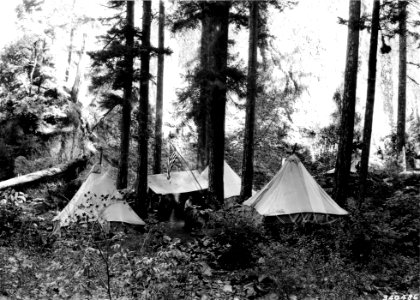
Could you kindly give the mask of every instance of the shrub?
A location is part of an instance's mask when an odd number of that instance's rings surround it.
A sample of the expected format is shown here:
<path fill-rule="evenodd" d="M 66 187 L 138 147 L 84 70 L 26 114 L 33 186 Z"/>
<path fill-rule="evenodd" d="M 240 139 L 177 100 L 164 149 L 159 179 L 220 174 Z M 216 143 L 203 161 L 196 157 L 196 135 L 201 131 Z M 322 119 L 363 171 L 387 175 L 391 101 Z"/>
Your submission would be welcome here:
<path fill-rule="evenodd" d="M 299 299 L 309 296 L 318 297 L 322 299 L 349 299 L 357 296 L 357 287 L 360 283 L 356 271 L 337 253 L 328 248 L 313 242 L 312 237 L 302 236 L 295 245 L 290 245 L 281 241 L 275 242 L 263 247 L 262 250 L 264 261 L 260 269 L 261 273 L 272 280 L 271 289 L 288 300 L 291 295 L 296 295 Z"/>
<path fill-rule="evenodd" d="M 299 297 L 315 296 L 328 299 L 338 298 L 343 299 L 361 297 L 366 294 L 389 293 L 393 291 L 405 293 L 419 286 L 419 269 L 418 258 L 419 254 L 420 211 L 418 206 L 420 198 L 416 190 L 412 188 L 405 191 L 398 191 L 390 198 L 380 201 L 376 199 L 368 198 L 359 209 L 348 208 L 350 216 L 328 225 L 307 224 L 305 225 L 277 226 L 276 234 L 270 236 L 271 243 L 260 244 L 260 252 L 264 261 L 260 264 L 260 272 L 271 279 L 270 289 L 287 298 L 291 295 Z"/>
<path fill-rule="evenodd" d="M 11 147 L 5 143 L 4 139 L 0 138 L 0 167 L 1 165 L 0 172 L 0 181 L 3 180 L 7 179 L 13 176 L 13 159 L 11 155 L 12 151 L 12 147 Z"/>
<path fill-rule="evenodd" d="M 15 228 L 21 226 L 16 226 L 18 222 L 18 218 L 21 212 L 21 207 L 17 206 L 15 202 L 3 199 L 3 194 L 0 194 L 0 236 L 1 240 L 6 237 L 8 237 L 17 229 Z"/>
<path fill-rule="evenodd" d="M 219 267 L 230 270 L 251 267 L 257 258 L 256 252 L 258 244 L 266 239 L 262 228 L 255 225 L 250 215 L 235 211 L 235 207 L 229 209 L 221 210 L 210 213 L 210 220 L 208 224 L 208 228 L 215 229 L 212 233 L 211 236 L 223 246 L 217 254 L 219 255 L 218 261 Z"/>
<path fill-rule="evenodd" d="M 372 283 L 379 288 L 391 288 L 398 291 L 406 291 L 410 288 L 419 286 L 419 268 L 418 261 L 419 251 L 420 213 L 418 205 L 420 199 L 418 194 L 414 192 L 404 193 L 398 190 L 393 196 L 381 202 L 368 198 L 360 210 L 354 209 L 350 211 L 350 220 L 345 223 L 339 236 L 341 246 L 337 250 L 349 261 L 353 263 L 356 269 L 365 271 L 372 275 Z"/>

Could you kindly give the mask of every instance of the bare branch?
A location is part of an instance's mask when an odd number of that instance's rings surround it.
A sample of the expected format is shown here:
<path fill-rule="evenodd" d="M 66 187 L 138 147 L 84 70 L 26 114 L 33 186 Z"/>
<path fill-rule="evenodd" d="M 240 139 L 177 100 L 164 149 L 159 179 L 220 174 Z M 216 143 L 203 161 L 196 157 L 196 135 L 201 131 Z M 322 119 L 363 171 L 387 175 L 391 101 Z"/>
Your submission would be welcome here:
<path fill-rule="evenodd" d="M 413 65 L 419 67 L 420 69 L 420 64 L 418 63 L 411 62 L 407 62 L 407 64 Z"/>
<path fill-rule="evenodd" d="M 420 84 L 418 82 L 408 75 L 407 74 L 407 78 L 411 80 L 411 81 L 417 85 L 419 85 L 420 87 Z"/>

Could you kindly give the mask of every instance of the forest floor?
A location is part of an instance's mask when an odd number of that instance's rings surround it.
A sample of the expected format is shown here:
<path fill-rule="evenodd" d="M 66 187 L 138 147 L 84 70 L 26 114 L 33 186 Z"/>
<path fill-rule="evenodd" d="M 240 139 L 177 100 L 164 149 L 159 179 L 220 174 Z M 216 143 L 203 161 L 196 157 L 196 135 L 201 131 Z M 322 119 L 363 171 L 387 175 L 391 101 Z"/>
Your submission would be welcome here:
<path fill-rule="evenodd" d="M 111 228 L 112 233 L 105 233 L 99 225 L 76 225 L 61 230 L 60 234 L 52 235 L 53 225 L 51 221 L 57 210 L 52 207 L 40 209 L 41 203 L 28 196 L 26 201 L 17 201 L 0 205 L 0 299 L 247 299 L 417 299 L 419 291 L 419 235 L 420 231 L 419 194 L 420 182 L 413 180 L 409 182 L 394 178 L 379 184 L 382 191 L 376 187 L 377 199 L 371 198 L 363 208 L 350 209 L 351 216 L 329 225 L 317 226 L 290 227 L 275 231 L 252 218 L 253 214 L 240 206 L 236 206 L 212 213 L 206 227 L 191 233 L 184 232 L 179 224 L 154 221 L 153 215 L 144 229 L 123 225 L 116 225 Z"/>

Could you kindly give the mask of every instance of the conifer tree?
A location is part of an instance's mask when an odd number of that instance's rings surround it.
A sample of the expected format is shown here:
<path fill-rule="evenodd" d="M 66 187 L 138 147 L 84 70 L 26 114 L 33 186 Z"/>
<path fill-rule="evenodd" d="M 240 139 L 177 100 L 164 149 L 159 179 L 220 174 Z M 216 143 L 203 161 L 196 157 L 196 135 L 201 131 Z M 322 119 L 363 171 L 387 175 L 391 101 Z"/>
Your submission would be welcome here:
<path fill-rule="evenodd" d="M 70 28 L 69 43 L 68 48 L 68 52 L 67 65 L 65 73 L 65 81 L 67 82 L 69 78 L 69 75 L 71 66 L 73 51 L 73 44 L 74 36 L 76 28 L 75 20 L 71 20 Z M 76 4 L 76 0 L 73 0 L 72 5 L 72 10 L 73 12 Z"/>
<path fill-rule="evenodd" d="M 92 79 L 93 88 L 97 89 L 105 85 L 110 85 L 113 90 L 123 90 L 123 97 L 118 101 L 122 108 L 120 128 L 120 153 L 116 185 L 119 190 L 127 187 L 128 165 L 130 138 L 131 116 L 131 108 L 133 81 L 134 72 L 133 67 L 134 58 L 136 54 L 134 46 L 134 39 L 136 35 L 136 31 L 134 27 L 134 1 L 118 2 L 120 1 L 110 1 L 111 7 L 120 10 L 126 7 L 126 18 L 121 22 L 116 23 L 124 25 L 122 27 L 117 25 L 113 26 L 104 37 L 105 46 L 103 50 L 89 53 L 93 60 L 93 66 L 96 70 L 96 74 Z M 113 98 L 118 97 L 113 94 Z M 109 98 L 106 94 L 105 99 Z"/>
<path fill-rule="evenodd" d="M 187 29 L 201 27 L 201 35 L 198 62 L 197 67 L 187 75 L 187 80 L 191 84 L 178 95 L 180 103 L 188 107 L 187 118 L 193 119 L 197 129 L 197 168 L 202 171 L 209 163 L 209 146 L 210 136 L 209 104 L 211 95 L 210 78 L 212 77 L 210 63 L 210 49 L 212 25 L 210 6 L 214 1 L 202 1 L 198 2 L 180 2 L 176 11 L 171 17 L 172 25 L 172 31 L 175 32 Z M 227 85 L 227 90 L 235 93 L 239 93 L 242 98 L 246 78 L 243 70 L 239 69 L 235 66 L 229 66 L 226 67 Z M 245 26 L 247 23 L 247 15 L 243 14 L 242 8 L 235 13 L 230 11 L 227 22 L 236 24 L 238 26 Z M 244 3 L 227 1 L 229 4 L 244 7 Z"/>
<path fill-rule="evenodd" d="M 247 80 L 246 119 L 245 124 L 244 147 L 243 154 L 242 177 L 241 197 L 244 201 L 252 195 L 253 167 L 254 141 L 255 106 L 256 97 L 257 57 L 258 29 L 258 2 L 252 1 L 250 4 L 249 29 L 248 71 Z"/>
<path fill-rule="evenodd" d="M 407 41 L 408 37 L 412 37 L 417 42 L 419 37 L 417 28 L 420 23 L 418 12 L 418 1 L 414 0 L 400 0 L 398 1 L 384 0 L 382 6 L 383 16 L 381 22 L 381 33 L 390 39 L 398 36 L 398 93 L 397 97 L 398 101 L 396 139 L 396 148 L 397 156 L 406 154 L 401 153 L 406 142 L 406 102 L 407 78 L 417 84 L 417 81 L 407 75 Z M 385 54 L 390 53 L 393 49 L 385 43 L 384 37 L 382 40 L 381 54 Z M 392 97 L 392 89 L 388 88 L 391 95 Z M 392 106 L 389 105 L 392 114 Z M 388 82 L 392 81 L 388 78 Z M 407 167 L 403 164 L 403 168 Z"/>
<path fill-rule="evenodd" d="M 368 69 L 368 78 L 367 95 L 365 113 L 363 136 L 362 153 L 361 157 L 360 170 L 360 201 L 364 198 L 366 190 L 366 183 L 368 171 L 370 148 L 372 128 L 374 107 L 375 94 L 377 61 L 378 38 L 380 15 L 380 0 L 374 0 L 373 3 L 371 30 L 370 43 Z"/>
<path fill-rule="evenodd" d="M 79 90 L 81 82 L 82 72 L 82 67 L 81 67 L 83 55 L 85 54 L 85 48 L 87 35 L 86 32 L 83 36 L 82 45 L 79 51 L 78 60 L 76 68 L 76 73 L 74 81 L 72 86 L 71 95 L 72 101 L 76 103 L 78 102 Z"/>
<path fill-rule="evenodd" d="M 127 187 L 128 179 L 127 181 L 128 169 L 129 150 L 130 138 L 131 116 L 131 103 L 133 83 L 133 65 L 134 57 L 133 53 L 134 41 L 134 1 L 127 1 L 127 25 L 124 33 L 126 42 L 126 49 L 124 57 L 124 76 L 123 83 L 124 95 L 122 107 L 121 132 L 120 153 L 120 157 L 117 182 L 117 188 L 122 189 Z"/>
<path fill-rule="evenodd" d="M 209 69 L 210 73 L 209 88 L 209 101 L 208 106 L 209 128 L 209 183 L 210 205 L 214 207 L 221 207 L 224 200 L 224 171 L 225 127 L 225 113 L 227 85 L 226 76 L 227 70 L 228 48 L 229 11 L 231 3 L 224 1 L 216 2 L 205 3 L 207 6 L 210 24 L 209 47 Z"/>
<path fill-rule="evenodd" d="M 151 8 L 151 1 L 143 0 L 142 32 L 141 38 L 142 48 L 140 54 L 141 67 L 140 72 L 140 99 L 138 117 L 138 167 L 136 184 L 137 204 L 136 206 L 137 210 L 142 217 L 147 217 L 147 186 L 148 164 L 148 113 L 149 101 L 150 59 L 151 46 L 150 45 L 150 32 L 152 15 Z"/>
<path fill-rule="evenodd" d="M 407 68 L 407 5 L 407 1 L 400 0 L 398 1 L 399 15 L 399 28 L 398 32 L 399 36 L 399 61 L 398 84 L 398 103 L 397 126 L 397 148 L 398 154 L 402 154 L 401 153 L 405 144 L 406 110 L 406 102 Z"/>
<path fill-rule="evenodd" d="M 186 106 L 185 103 L 190 102 L 190 106 L 186 116 L 193 119 L 197 127 L 197 169 L 203 169 L 208 164 L 210 169 L 213 169 L 211 160 L 215 157 L 219 160 L 217 151 L 212 152 L 213 145 L 214 130 L 213 125 L 215 121 L 211 121 L 211 116 L 214 110 L 213 104 L 214 94 L 214 79 L 215 75 L 212 66 L 215 58 L 213 52 L 215 47 L 212 34 L 214 30 L 214 26 L 219 26 L 214 24 L 212 6 L 216 1 L 200 1 L 198 2 L 189 1 L 180 3 L 172 19 L 172 30 L 175 32 L 184 29 L 196 28 L 201 23 L 201 34 L 199 62 L 198 67 L 192 72 L 188 74 L 187 79 L 190 85 L 180 93 L 178 95 L 180 103 Z M 224 95 L 228 92 L 233 92 L 243 99 L 246 95 L 245 90 L 246 79 L 245 72 L 236 65 L 231 65 L 229 53 L 227 53 L 227 64 L 224 68 L 223 74 L 226 78 L 226 84 L 222 85 L 225 90 Z M 248 3 L 239 1 L 226 1 L 233 8 L 228 11 L 227 24 L 233 24 L 237 27 L 245 27 L 248 25 L 249 15 L 247 12 Z M 265 16 L 261 22 L 262 26 L 258 27 L 258 42 L 261 49 L 266 49 L 266 45 L 265 41 L 270 34 L 264 31 L 266 14 L 260 14 Z M 273 1 L 268 2 L 280 11 L 294 4 L 289 1 L 281 2 Z M 217 126 L 223 126 L 224 133 L 224 114 L 219 113 Z M 223 200 L 220 191 L 213 198 L 218 199 L 213 203 L 220 204 Z M 222 173 L 218 173 L 220 182 L 214 184 L 223 186 Z M 266 11 L 267 3 L 261 3 L 262 10 Z M 222 164 L 216 172 L 220 172 L 223 168 L 223 159 Z M 224 96 L 224 101 L 220 101 L 226 105 L 226 96 Z M 224 145 L 217 150 L 224 151 Z M 224 158 L 224 153 L 219 156 Z"/>
<path fill-rule="evenodd" d="M 350 171 L 353 141 L 355 112 L 358 63 L 359 41 L 360 14 L 361 2 L 358 0 L 349 0 L 349 21 L 348 28 L 347 49 L 345 73 L 341 116 L 340 133 L 340 137 L 335 170 L 335 198 L 336 202 L 342 205 L 346 204 L 348 179 Z"/>
<path fill-rule="evenodd" d="M 208 136 L 209 136 L 208 129 L 208 113 L 209 93 L 208 80 L 206 80 L 207 73 L 209 69 L 209 42 L 210 26 L 211 26 L 208 12 L 206 6 L 202 6 L 201 30 L 200 49 L 200 62 L 198 76 L 200 76 L 199 81 L 199 94 L 197 120 L 197 167 L 200 171 L 206 168 L 208 164 L 209 153 Z"/>
<path fill-rule="evenodd" d="M 161 163 L 162 141 L 162 124 L 163 102 L 163 95 L 164 61 L 164 55 L 163 51 L 164 49 L 165 31 L 164 33 L 165 25 L 165 6 L 163 0 L 160 0 L 159 5 L 159 12 L 158 45 L 159 51 L 161 51 L 158 55 L 157 85 L 156 102 L 155 138 L 154 161 L 154 173 L 157 174 L 161 173 Z"/>

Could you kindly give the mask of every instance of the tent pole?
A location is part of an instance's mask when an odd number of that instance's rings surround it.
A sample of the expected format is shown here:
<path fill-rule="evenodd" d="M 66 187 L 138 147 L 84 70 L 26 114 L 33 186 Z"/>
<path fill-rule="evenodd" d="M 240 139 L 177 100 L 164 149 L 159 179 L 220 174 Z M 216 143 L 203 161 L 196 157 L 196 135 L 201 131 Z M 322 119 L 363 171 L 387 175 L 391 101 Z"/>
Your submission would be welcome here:
<path fill-rule="evenodd" d="M 177 154 L 181 159 L 186 166 L 188 170 L 192 175 L 194 179 L 198 185 L 201 191 L 202 189 L 203 191 L 203 189 L 200 184 L 196 177 L 192 171 L 189 167 L 188 163 L 186 161 L 183 157 L 179 152 L 175 146 L 171 143 L 170 144 L 176 152 Z"/>

